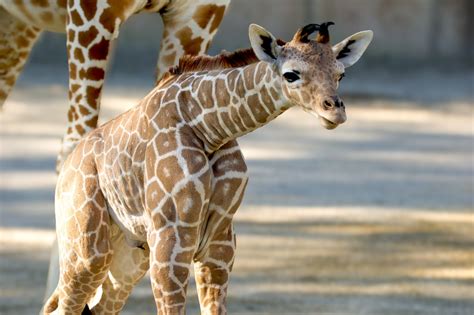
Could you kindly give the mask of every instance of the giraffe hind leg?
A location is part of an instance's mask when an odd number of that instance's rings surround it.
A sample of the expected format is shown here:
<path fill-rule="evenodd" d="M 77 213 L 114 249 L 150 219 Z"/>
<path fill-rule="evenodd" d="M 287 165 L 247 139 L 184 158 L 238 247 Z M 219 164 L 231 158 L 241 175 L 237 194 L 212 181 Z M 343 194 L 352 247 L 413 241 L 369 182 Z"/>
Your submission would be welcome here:
<path fill-rule="evenodd" d="M 91 312 L 87 303 L 93 296 L 99 286 L 103 283 L 106 278 L 110 264 L 112 253 L 110 252 L 102 256 L 91 256 L 86 258 L 82 257 L 77 260 L 77 253 L 69 252 L 66 258 L 67 262 L 60 262 L 65 267 L 61 269 L 60 280 L 55 292 L 45 306 L 45 314 L 76 314 L 90 314 Z"/>
<path fill-rule="evenodd" d="M 78 147 L 58 178 L 55 203 L 56 211 L 56 226 L 60 266 L 60 273 L 59 282 L 55 291 L 44 307 L 44 314 L 82 314 L 85 309 L 86 304 L 94 295 L 98 287 L 104 283 L 112 261 L 113 251 L 111 244 L 112 228 L 105 198 L 100 188 L 95 163 L 93 150 L 89 150 L 94 143 L 88 142 L 83 142 Z"/>
<path fill-rule="evenodd" d="M 26 24 L 14 17 L 0 6 L 0 109 L 2 109 L 4 102 L 11 91 L 28 58 L 30 52 L 33 46 L 40 34 L 40 29 Z"/>
<path fill-rule="evenodd" d="M 112 225 L 112 248 L 114 253 L 107 277 L 102 285 L 102 290 L 98 290 L 102 294 L 99 301 L 96 305 L 88 304 L 91 308 L 92 313 L 97 314 L 119 314 L 125 304 L 127 299 L 135 285 L 140 281 L 149 269 L 149 251 L 148 246 L 138 247 L 132 247 L 126 242 L 124 234 L 120 230 L 117 225 Z"/>
<path fill-rule="evenodd" d="M 112 252 L 107 248 L 107 253 L 100 256 L 90 255 L 78 258 L 79 254 L 74 249 L 67 252 L 61 259 L 61 272 L 58 286 L 53 294 L 47 302 L 44 308 L 44 314 L 92 314 L 86 303 L 92 298 L 95 293 L 97 288 L 103 283 L 107 276 L 112 256 Z M 86 244 L 87 240 L 79 240 L 78 243 Z M 93 247 L 87 244 L 88 247 Z"/>

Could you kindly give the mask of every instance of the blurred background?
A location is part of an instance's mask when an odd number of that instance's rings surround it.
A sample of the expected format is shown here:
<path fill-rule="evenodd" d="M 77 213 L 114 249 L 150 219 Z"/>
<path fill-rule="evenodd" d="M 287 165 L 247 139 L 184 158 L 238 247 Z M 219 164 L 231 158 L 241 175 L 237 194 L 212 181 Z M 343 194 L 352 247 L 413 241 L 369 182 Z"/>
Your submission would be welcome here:
<path fill-rule="evenodd" d="M 358 30 L 372 29 L 375 33 L 375 39 L 363 61 L 367 64 L 381 63 L 384 67 L 388 64 L 396 66 L 432 65 L 441 64 L 449 68 L 456 64 L 467 64 L 472 61 L 473 45 L 472 39 L 474 4 L 471 0 L 354 0 L 350 1 L 338 0 L 294 0 L 290 1 L 278 0 L 236 0 L 231 3 L 230 9 L 214 41 L 209 53 L 216 54 L 223 49 L 232 50 L 249 46 L 247 28 L 250 23 L 257 23 L 268 29 L 277 37 L 287 40 L 291 39 L 297 29 L 309 23 L 320 23 L 326 21 L 333 21 L 337 24 L 330 29 L 333 41 L 342 39 Z M 126 23 L 120 33 L 114 68 L 139 69 L 148 68 L 155 63 L 161 36 L 162 23 L 159 14 L 141 14 L 135 16 Z M 48 34 L 38 43 L 33 59 L 36 63 L 57 65 L 66 63 L 64 39 L 64 35 Z M 123 65 L 124 60 L 129 61 Z"/>
<path fill-rule="evenodd" d="M 357 65 L 360 71 L 348 74 L 356 78 L 341 87 L 343 91 L 358 94 L 382 95 L 392 97 L 429 100 L 437 103 L 456 98 L 461 99 L 471 95 L 472 83 L 473 55 L 474 2 L 469 0 L 313 0 L 239 0 L 233 1 L 209 51 L 212 56 L 225 49 L 229 51 L 249 46 L 248 35 L 248 24 L 255 23 L 262 25 L 280 39 L 290 40 L 298 28 L 310 23 L 319 23 L 332 20 L 337 24 L 331 28 L 332 43 L 336 43 L 355 32 L 367 29 L 374 30 L 375 36 L 370 47 Z M 153 82 L 162 30 L 162 22 L 159 14 L 140 14 L 134 16 L 126 22 L 120 32 L 107 78 L 109 85 L 115 85 L 115 79 L 123 83 L 125 79 L 129 85 L 150 88 Z M 67 79 L 67 63 L 65 45 L 65 34 L 45 33 L 39 41 L 30 59 L 29 71 L 45 80 L 64 85 Z M 434 85 L 447 87 L 441 89 L 433 88 Z"/>
<path fill-rule="evenodd" d="M 244 201 L 235 218 L 238 243 L 237 257 L 229 291 L 229 314 L 474 314 L 473 98 L 474 76 L 473 60 L 474 0 L 233 0 L 210 50 L 210 54 L 249 46 L 247 28 L 250 23 L 261 24 L 279 38 L 289 40 L 300 26 L 334 20 L 330 38 L 334 44 L 359 30 L 372 29 L 376 36 L 361 61 L 347 71 L 339 89 L 347 107 L 348 121 L 334 131 L 323 130 L 314 118 L 298 110 L 291 110 L 268 126 L 243 138 L 240 142 L 249 167 L 250 181 Z M 39 41 L 0 117 L 0 314 L 34 314 L 40 308 L 47 271 L 50 247 L 54 236 L 54 211 L 55 161 L 66 120 L 68 79 L 64 34 L 46 33 Z M 132 107 L 153 87 L 155 68 L 163 24 L 158 14 L 139 14 L 130 19 L 121 30 L 104 89 L 102 122 Z M 154 312 L 149 282 L 146 278 L 135 291 L 123 314 L 149 314 Z M 196 293 L 191 280 L 188 314 L 198 314 Z"/>

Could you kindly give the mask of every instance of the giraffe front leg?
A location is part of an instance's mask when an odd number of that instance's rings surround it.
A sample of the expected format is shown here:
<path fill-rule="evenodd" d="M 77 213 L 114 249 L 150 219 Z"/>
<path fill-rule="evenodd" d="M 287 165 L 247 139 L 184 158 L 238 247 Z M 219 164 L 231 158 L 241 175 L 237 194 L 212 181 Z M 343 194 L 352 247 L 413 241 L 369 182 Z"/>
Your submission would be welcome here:
<path fill-rule="evenodd" d="M 187 0 L 183 1 L 173 1 L 161 11 L 164 24 L 164 30 L 161 44 L 157 69 L 157 79 L 160 79 L 163 74 L 167 71 L 169 67 L 176 65 L 180 57 L 185 54 L 196 55 L 203 54 L 207 51 L 214 36 L 222 20 L 230 0 Z"/>
<path fill-rule="evenodd" d="M 170 171 L 149 181 L 146 194 L 147 198 L 146 202 L 151 216 L 153 229 L 148 232 L 147 238 L 150 251 L 150 275 L 153 293 L 155 298 L 158 314 L 185 314 L 186 294 L 191 265 L 199 243 L 200 231 L 203 220 L 203 210 L 207 208 L 210 192 L 210 171 L 206 162 L 201 168 L 191 168 L 186 170 L 187 176 L 175 181 L 169 179 Z M 162 165 L 167 170 L 175 169 L 174 175 L 179 177 L 177 165 L 169 160 L 170 164 Z M 197 160 L 192 158 L 187 162 Z M 203 157 L 203 153 L 198 153 Z"/>
<path fill-rule="evenodd" d="M 193 255 L 196 249 L 196 242 L 198 235 L 198 227 L 186 227 L 173 224 L 150 233 L 148 242 L 150 247 L 150 275 L 152 288 L 158 314 L 185 314 L 186 293 L 192 260 Z"/>
<path fill-rule="evenodd" d="M 117 36 L 120 25 L 131 13 L 129 7 L 132 3 L 125 4 L 121 6 L 105 6 L 98 0 L 87 1 L 73 0 L 68 2 L 68 11 L 66 27 L 69 74 L 69 109 L 67 115 L 67 128 L 63 139 L 60 153 L 57 162 L 57 169 L 58 173 L 66 158 L 85 134 L 97 127 L 100 104 L 100 99 L 108 60 L 111 41 Z"/>
<path fill-rule="evenodd" d="M 206 255 L 194 263 L 195 276 L 199 299 L 201 310 L 201 314 L 227 314 L 226 303 L 226 298 L 229 278 L 232 268 L 234 260 L 236 243 L 232 223 L 227 229 L 214 236 L 209 245 Z"/>
<path fill-rule="evenodd" d="M 0 6 L 0 110 L 13 87 L 27 60 L 33 46 L 40 34 L 40 30 L 36 27 L 30 26 L 17 19 L 11 15 Z"/>
<path fill-rule="evenodd" d="M 195 262 L 195 275 L 202 314 L 226 314 L 226 297 L 229 278 L 234 260 L 236 244 L 233 230 L 232 219 L 241 203 L 248 180 L 246 164 L 236 141 L 230 141 L 212 156 L 210 163 L 213 171 L 212 194 L 210 201 L 207 229 Z"/>

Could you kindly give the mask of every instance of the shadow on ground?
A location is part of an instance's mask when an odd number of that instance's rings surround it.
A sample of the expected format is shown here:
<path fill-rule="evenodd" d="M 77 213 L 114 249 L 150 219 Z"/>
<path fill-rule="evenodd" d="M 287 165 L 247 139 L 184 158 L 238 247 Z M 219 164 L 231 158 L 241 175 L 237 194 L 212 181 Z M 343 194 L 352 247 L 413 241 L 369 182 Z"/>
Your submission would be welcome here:
<path fill-rule="evenodd" d="M 248 163 L 251 178 L 243 205 L 236 215 L 238 251 L 229 294 L 229 314 L 472 314 L 474 310 L 474 241 L 472 145 L 472 103 L 454 103 L 442 108 L 424 107 L 415 102 L 355 99 L 347 101 L 349 122 L 332 132 L 324 131 L 313 118 L 302 112 L 291 110 L 269 126 L 242 139 L 241 144 Z M 64 125 L 66 90 L 62 87 L 29 89 L 20 84 L 0 116 L 0 222 L 1 283 L 0 312 L 4 314 L 34 314 L 40 309 L 54 227 L 53 199 L 55 179 L 54 166 Z M 114 84 L 104 98 L 105 117 L 111 117 L 134 104 L 146 91 L 140 87 L 126 94 Z M 134 291 L 123 314 L 155 313 L 147 278 Z M 196 293 L 191 280 L 189 314 L 198 314 Z"/>

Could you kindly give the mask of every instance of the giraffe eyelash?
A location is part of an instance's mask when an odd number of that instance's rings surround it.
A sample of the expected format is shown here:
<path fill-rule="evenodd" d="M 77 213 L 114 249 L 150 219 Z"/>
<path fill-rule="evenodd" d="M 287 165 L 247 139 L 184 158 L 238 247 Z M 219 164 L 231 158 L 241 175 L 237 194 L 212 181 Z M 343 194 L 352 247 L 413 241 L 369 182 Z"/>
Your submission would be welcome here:
<path fill-rule="evenodd" d="M 341 81 L 345 76 L 345 74 L 343 73 L 339 76 L 338 81 Z"/>

